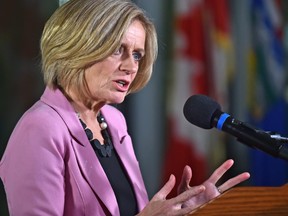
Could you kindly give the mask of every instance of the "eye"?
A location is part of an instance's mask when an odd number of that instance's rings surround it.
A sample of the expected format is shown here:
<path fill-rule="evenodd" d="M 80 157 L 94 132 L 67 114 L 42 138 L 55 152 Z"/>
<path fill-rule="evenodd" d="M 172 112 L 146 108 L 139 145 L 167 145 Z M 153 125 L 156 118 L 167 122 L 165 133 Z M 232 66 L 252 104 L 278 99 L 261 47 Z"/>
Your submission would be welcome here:
<path fill-rule="evenodd" d="M 113 53 L 116 55 L 122 54 L 124 50 L 124 48 L 125 47 L 121 46 Z"/>
<path fill-rule="evenodd" d="M 133 54 L 132 54 L 135 61 L 140 61 L 142 59 L 143 55 L 139 52 L 133 52 Z"/>

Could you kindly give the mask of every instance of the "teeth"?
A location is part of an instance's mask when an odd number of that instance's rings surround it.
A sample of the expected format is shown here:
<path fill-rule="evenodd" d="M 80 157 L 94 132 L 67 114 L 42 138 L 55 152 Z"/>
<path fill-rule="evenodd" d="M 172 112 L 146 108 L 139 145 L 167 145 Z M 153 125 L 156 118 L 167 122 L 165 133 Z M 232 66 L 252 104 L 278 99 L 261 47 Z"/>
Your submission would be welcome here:
<path fill-rule="evenodd" d="M 122 86 L 123 86 L 127 83 L 123 81 L 122 81 L 118 81 L 118 83 Z"/>

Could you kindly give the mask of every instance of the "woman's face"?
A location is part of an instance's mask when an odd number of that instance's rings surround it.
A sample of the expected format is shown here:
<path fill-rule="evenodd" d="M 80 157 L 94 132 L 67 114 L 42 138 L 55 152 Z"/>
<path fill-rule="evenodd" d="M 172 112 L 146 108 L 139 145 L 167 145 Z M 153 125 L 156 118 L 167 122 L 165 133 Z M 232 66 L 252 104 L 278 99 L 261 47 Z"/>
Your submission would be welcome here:
<path fill-rule="evenodd" d="M 145 38 L 146 36 L 145 31 L 140 21 L 133 21 L 125 33 L 122 40 L 119 48 L 110 56 L 102 61 L 96 63 L 89 68 L 85 72 L 85 76 L 88 86 L 90 92 L 93 98 L 91 97 L 92 103 L 104 102 L 105 103 L 121 103 L 124 99 L 131 84 L 135 77 L 139 67 L 139 62 L 145 53 Z"/>

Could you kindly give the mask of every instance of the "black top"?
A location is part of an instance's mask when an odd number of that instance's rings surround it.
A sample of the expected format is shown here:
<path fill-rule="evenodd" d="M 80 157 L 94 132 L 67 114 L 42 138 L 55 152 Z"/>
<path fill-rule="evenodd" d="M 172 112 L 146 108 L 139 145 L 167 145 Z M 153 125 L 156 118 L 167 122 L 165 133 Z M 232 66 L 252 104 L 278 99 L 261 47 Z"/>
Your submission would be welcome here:
<path fill-rule="evenodd" d="M 126 216 L 135 215 L 139 212 L 138 211 L 135 194 L 132 188 L 131 183 L 127 176 L 127 174 L 123 168 L 122 164 L 119 159 L 118 155 L 115 150 L 114 147 L 111 152 L 111 157 L 103 157 L 99 151 L 96 151 L 96 154 L 107 176 L 116 196 L 117 201 L 120 209 L 120 215 Z"/>
<path fill-rule="evenodd" d="M 89 140 L 107 176 L 115 194 L 118 204 L 120 211 L 120 215 L 126 216 L 135 215 L 138 213 L 138 208 L 135 195 L 130 181 L 117 153 L 113 147 L 112 138 L 108 137 L 110 138 L 109 142 L 105 142 L 102 146 L 97 139 Z M 88 139 L 91 137 L 91 130 L 89 130 L 84 122 L 83 123 L 80 118 L 83 127 L 87 135 Z M 110 147 L 109 143 L 112 144 Z M 109 130 L 105 129 L 107 132 Z"/>

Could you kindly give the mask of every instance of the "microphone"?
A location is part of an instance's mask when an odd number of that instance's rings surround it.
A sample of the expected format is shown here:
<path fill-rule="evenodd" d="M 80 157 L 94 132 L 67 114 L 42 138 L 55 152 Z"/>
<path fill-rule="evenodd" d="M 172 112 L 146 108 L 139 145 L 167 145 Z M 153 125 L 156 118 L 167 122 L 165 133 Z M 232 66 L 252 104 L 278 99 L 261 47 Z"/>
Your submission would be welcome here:
<path fill-rule="evenodd" d="M 236 140 L 253 148 L 261 150 L 275 157 L 278 157 L 285 160 L 288 160 L 288 148 L 287 146 L 288 138 L 283 137 L 276 133 L 268 131 L 264 131 L 253 127 L 246 123 L 240 121 L 234 118 L 227 113 L 221 111 L 221 106 L 215 101 L 211 98 L 205 95 L 194 95 L 189 97 L 185 103 L 183 108 L 183 112 L 186 119 L 191 123 L 201 128 L 206 129 L 210 129 L 214 127 L 231 135 L 237 138 Z"/>

